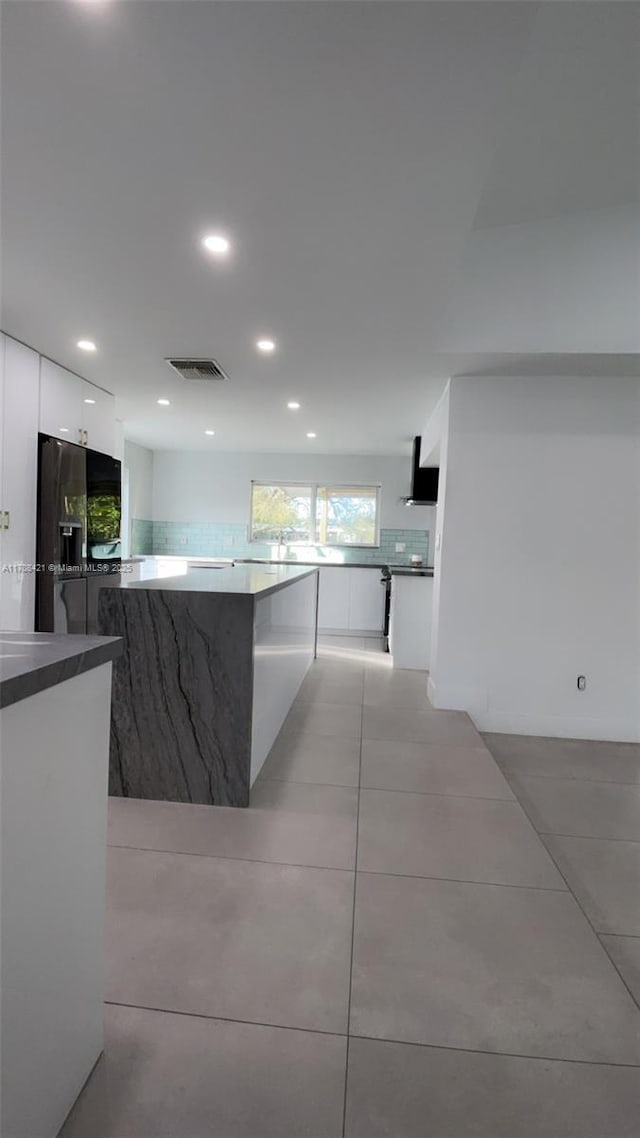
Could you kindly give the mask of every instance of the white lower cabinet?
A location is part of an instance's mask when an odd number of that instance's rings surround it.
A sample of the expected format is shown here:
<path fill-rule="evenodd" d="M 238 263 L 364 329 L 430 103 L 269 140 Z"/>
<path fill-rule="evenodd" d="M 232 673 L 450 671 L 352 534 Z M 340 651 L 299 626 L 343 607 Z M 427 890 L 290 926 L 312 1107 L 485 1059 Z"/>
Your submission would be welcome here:
<path fill-rule="evenodd" d="M 382 632 L 384 619 L 384 589 L 380 582 L 381 572 L 379 568 L 336 567 L 320 567 L 318 626 L 320 631 L 357 632 Z"/>
<path fill-rule="evenodd" d="M 389 639 L 389 648 L 394 667 L 406 669 L 429 670 L 431 657 L 433 590 L 433 577 L 394 575 L 392 579 Z"/>
<path fill-rule="evenodd" d="M 0 345 L 3 363 L 0 385 L 0 550 L 0 627 L 7 630 L 33 631 L 35 603 L 35 563 L 37 476 L 37 448 L 39 385 L 39 355 L 6 335 Z"/>
<path fill-rule="evenodd" d="M 349 580 L 350 568 L 337 567 L 321 567 L 319 571 L 320 582 L 319 587 L 318 622 L 318 629 L 347 630 L 349 621 Z"/>
<path fill-rule="evenodd" d="M 381 569 L 353 568 L 348 570 L 349 576 L 349 618 L 348 627 L 350 631 L 382 632 L 384 620 L 385 589 L 381 583 Z"/>

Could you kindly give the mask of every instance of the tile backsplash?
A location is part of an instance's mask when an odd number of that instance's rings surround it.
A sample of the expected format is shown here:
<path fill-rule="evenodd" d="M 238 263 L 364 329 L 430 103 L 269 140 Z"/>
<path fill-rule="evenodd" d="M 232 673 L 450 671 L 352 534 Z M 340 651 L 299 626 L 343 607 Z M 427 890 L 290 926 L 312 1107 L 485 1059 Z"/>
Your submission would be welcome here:
<path fill-rule="evenodd" d="M 131 523 L 131 555 L 137 556 L 153 553 L 153 521 L 142 519 L 133 519 Z"/>
<path fill-rule="evenodd" d="M 246 525 L 219 523 L 179 523 L 134 519 L 132 523 L 132 555 L 159 554 L 184 556 L 245 557 L 272 557 L 273 545 L 249 542 Z M 356 562 L 376 564 L 382 562 L 408 563 L 412 555 L 419 555 L 427 565 L 429 554 L 429 531 L 414 529 L 381 529 L 379 546 L 374 548 L 344 547 L 332 547 L 332 551 L 341 554 L 345 564 Z M 404 553 L 395 553 L 396 543 L 405 543 Z"/>

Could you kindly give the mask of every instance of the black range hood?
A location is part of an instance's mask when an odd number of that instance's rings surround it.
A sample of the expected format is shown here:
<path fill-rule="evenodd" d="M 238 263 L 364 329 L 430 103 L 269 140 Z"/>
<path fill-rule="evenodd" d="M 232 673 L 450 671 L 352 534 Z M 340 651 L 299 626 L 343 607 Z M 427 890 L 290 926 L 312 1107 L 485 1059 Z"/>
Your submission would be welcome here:
<path fill-rule="evenodd" d="M 439 467 L 420 467 L 421 436 L 415 436 L 413 446 L 411 494 L 405 501 L 406 506 L 417 505 L 436 505 L 438 497 Z"/>

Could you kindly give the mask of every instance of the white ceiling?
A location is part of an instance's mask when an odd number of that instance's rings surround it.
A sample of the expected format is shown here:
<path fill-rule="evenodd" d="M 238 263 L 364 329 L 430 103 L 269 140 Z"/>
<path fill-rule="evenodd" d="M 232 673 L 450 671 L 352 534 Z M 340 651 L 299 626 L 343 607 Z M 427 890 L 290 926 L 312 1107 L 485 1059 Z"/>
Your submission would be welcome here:
<path fill-rule="evenodd" d="M 155 447 L 403 453 L 427 417 L 449 375 L 501 366 L 494 354 L 440 355 L 440 325 L 459 288 L 457 274 L 474 229 L 629 202 L 637 190 L 637 4 L 587 4 L 397 3 L 194 2 L 175 0 L 28 3 L 6 0 L 2 3 L 2 327 L 116 394 L 127 437 Z M 230 375 L 225 385 L 188 384 L 173 376 L 163 361 L 167 355 L 213 355 Z M 214 263 L 198 246 L 204 232 L 228 231 L 235 251 L 227 264 Z M 269 358 L 257 355 L 252 341 L 272 334 L 280 348 Z M 85 357 L 73 346 L 81 335 L 99 343 L 97 356 Z M 284 404 L 295 397 L 302 411 L 289 413 Z M 167 410 L 155 404 L 160 395 L 172 400 Z"/>

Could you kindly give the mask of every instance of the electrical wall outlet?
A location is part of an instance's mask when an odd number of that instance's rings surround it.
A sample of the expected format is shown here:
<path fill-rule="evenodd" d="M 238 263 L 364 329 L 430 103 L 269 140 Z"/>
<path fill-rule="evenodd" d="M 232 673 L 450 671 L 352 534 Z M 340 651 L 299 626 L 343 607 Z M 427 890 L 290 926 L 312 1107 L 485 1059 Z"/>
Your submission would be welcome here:
<path fill-rule="evenodd" d="M 395 542 L 395 553 L 404 553 L 406 549 L 406 543 L 402 542 Z"/>
<path fill-rule="evenodd" d="M 179 537 L 179 544 L 183 545 L 187 545 L 188 544 L 188 540 L 187 536 L 184 535 Z"/>
<path fill-rule="evenodd" d="M 577 687 L 579 691 L 586 691 L 586 677 L 583 675 L 579 675 L 577 678 Z"/>

